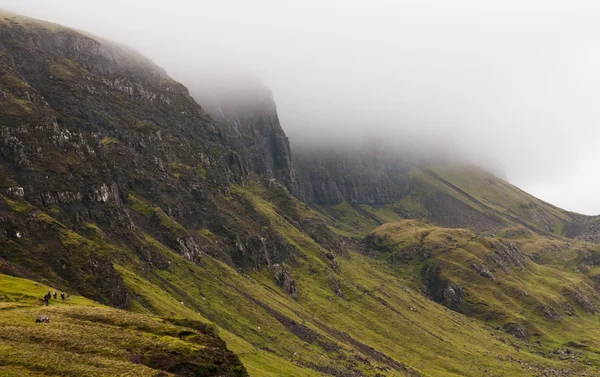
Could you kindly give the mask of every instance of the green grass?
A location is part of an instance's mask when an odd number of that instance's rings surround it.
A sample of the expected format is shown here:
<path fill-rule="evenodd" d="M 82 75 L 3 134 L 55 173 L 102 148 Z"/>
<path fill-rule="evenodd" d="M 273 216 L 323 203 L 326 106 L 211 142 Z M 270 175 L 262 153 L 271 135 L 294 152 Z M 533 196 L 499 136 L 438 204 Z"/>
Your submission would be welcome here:
<path fill-rule="evenodd" d="M 402 368 L 394 369 L 390 366 L 402 364 L 424 376 L 536 376 L 552 368 L 586 371 L 583 362 L 598 363 L 597 319 L 576 307 L 578 317 L 557 323 L 543 319 L 537 310 L 540 304 L 555 305 L 565 299 L 562 290 L 569 285 L 590 293 L 586 278 L 574 270 L 578 264 L 577 244 L 565 247 L 564 252 L 544 253 L 543 263 L 507 274 L 497 270 L 493 273 L 503 281 L 490 282 L 469 268 L 472 263 L 483 263 L 497 238 L 483 237 L 468 229 L 445 229 L 417 220 L 396 221 L 394 212 L 388 207 L 376 208 L 346 204 L 316 212 L 292 199 L 267 193 L 258 182 L 245 186 L 233 186 L 231 199 L 219 201 L 220 210 L 241 222 L 248 218 L 240 200 L 248 201 L 255 212 L 267 220 L 267 225 L 248 222 L 247 229 L 257 232 L 276 232 L 300 253 L 289 264 L 299 292 L 294 299 L 276 285 L 269 268 L 240 271 L 208 255 L 194 263 L 175 252 L 150 233 L 141 233 L 138 241 L 170 262 L 165 270 L 149 269 L 123 246 L 106 246 L 109 236 L 91 222 L 83 225 L 88 238 L 59 225 L 62 244 L 71 249 L 95 250 L 114 256 L 116 270 L 122 277 L 130 295 L 132 318 L 115 323 L 114 313 L 127 313 L 106 308 L 94 309 L 56 305 L 46 309 L 39 306 L 39 298 L 47 288 L 35 285 L 36 294 L 20 296 L 22 288 L 0 288 L 9 299 L 7 313 L 48 310 L 60 325 L 83 320 L 91 337 L 103 337 L 96 327 L 127 330 L 117 338 L 108 337 L 100 345 L 82 335 L 84 350 L 67 342 L 54 351 L 53 333 L 39 335 L 52 347 L 49 356 L 62 360 L 68 352 L 76 353 L 74 373 L 95 374 L 99 365 L 109 373 L 120 374 L 130 362 L 122 352 L 122 344 L 145 344 L 146 338 L 138 339 L 141 323 L 152 322 L 150 350 L 165 349 L 160 347 L 198 347 L 185 339 L 173 338 L 165 328 L 173 321 L 191 320 L 217 325 L 217 332 L 238 355 L 252 376 L 321 376 L 324 370 L 370 375 L 383 371 L 388 376 L 408 375 Z M 425 263 L 417 257 L 406 265 L 395 263 L 393 257 L 414 245 L 431 252 L 429 258 L 444 263 L 442 273 L 445 278 L 464 287 L 470 293 L 465 314 L 455 313 L 423 296 L 420 270 Z M 372 233 L 383 237 L 376 254 L 368 256 L 351 249 L 347 257 L 337 256 L 335 268 L 325 256 L 327 250 L 299 229 L 294 222 L 304 218 L 323 218 L 331 229 L 355 238 Z M 164 229 L 185 229 L 148 201 L 132 194 L 128 198 L 128 205 L 145 219 L 153 219 Z M 31 371 L 48 371 L 45 360 L 42 366 L 22 362 L 31 356 L 24 345 L 29 330 L 13 331 L 19 339 L 10 339 L 9 345 L 24 350 L 17 359 L 22 364 L 8 363 L 6 373 L 18 374 L 21 368 Z M 530 235 L 511 239 L 527 255 L 563 247 L 564 241 Z M 552 357 L 552 352 L 569 342 L 586 345 L 579 365 L 565 364 Z M 509 321 L 522 322 L 541 344 L 522 342 L 503 332 L 501 327 Z M 223 242 L 218 233 L 201 227 L 193 232 L 217 246 Z M 139 365 L 134 372 L 143 376 L 147 368 Z M 336 296 L 333 282 L 342 290 L 343 298 Z M 528 291 L 529 296 L 521 297 L 514 292 Z M 207 363 L 200 363 L 209 372 L 213 367 Z M 505 229 L 501 236 L 520 229 Z M 389 359 L 377 358 L 375 351 Z M 6 352 L 17 352 L 12 348 L 5 348 Z M 292 331 L 301 325 L 302 332 Z M 106 345 L 109 340 L 119 346 Z"/>
<path fill-rule="evenodd" d="M 153 206 L 146 201 L 132 194 L 128 194 L 128 201 L 132 209 L 148 217 L 156 216 L 160 225 L 171 232 L 173 236 L 177 238 L 185 236 L 186 232 L 185 228 L 175 220 L 169 216 L 158 206 Z"/>
<path fill-rule="evenodd" d="M 13 211 L 18 212 L 28 212 L 32 210 L 33 210 L 33 206 L 31 206 L 28 202 L 24 201 L 20 201 L 12 200 L 8 198 L 4 197 L 1 198 L 9 205 L 9 206 Z"/>
<path fill-rule="evenodd" d="M 186 322 L 185 326 L 153 316 L 138 314 L 106 307 L 84 298 L 72 295 L 68 301 L 52 300 L 50 306 L 44 306 L 39 298 L 44 294 L 55 289 L 35 282 L 0 274 L 0 294 L 2 298 L 0 305 L 0 375 L 32 376 L 37 375 L 157 376 L 158 371 L 175 369 L 185 365 L 192 369 L 198 365 L 216 365 L 222 363 L 224 354 L 204 351 L 208 345 L 217 346 L 212 335 L 190 327 L 195 322 Z M 213 371 L 228 376 L 244 375 L 244 370 L 234 363 Z M 38 315 L 50 316 L 50 323 L 34 323 Z M 196 359 L 205 360 L 199 364 Z"/>
<path fill-rule="evenodd" d="M 550 368 L 571 368 L 584 371 L 585 365 L 568 366 L 554 359 L 541 356 L 571 341 L 589 343 L 589 339 L 582 339 L 577 336 L 586 326 L 593 326 L 595 319 L 580 326 L 575 321 L 556 327 L 537 325 L 541 330 L 548 330 L 541 335 L 542 346 L 523 342 L 495 328 L 509 320 L 519 320 L 528 316 L 541 323 L 540 315 L 535 313 L 520 313 L 516 308 L 521 304 L 513 297 L 517 284 L 510 281 L 498 289 L 477 289 L 487 283 L 473 271 L 463 268 L 473 261 L 480 261 L 489 252 L 489 245 L 470 229 L 445 229 L 417 221 L 403 221 L 381 225 L 374 233 L 387 235 L 384 246 L 391 249 L 375 259 L 353 252 L 346 258 L 337 258 L 339 272 L 332 271 L 321 257 L 322 248 L 279 215 L 275 206 L 261 196 L 261 190 L 251 185 L 247 187 L 234 187 L 231 191 L 251 201 L 253 205 L 289 243 L 295 245 L 302 253 L 302 262 L 293 269 L 298 289 L 298 300 L 291 300 L 275 286 L 268 272 L 252 273 L 252 278 L 279 294 L 265 297 L 260 288 L 242 281 L 243 291 L 261 299 L 270 306 L 300 317 L 307 326 L 340 345 L 343 349 L 337 353 L 321 351 L 324 359 L 338 359 L 338 365 L 344 365 L 344 356 L 362 352 L 330 329 L 336 329 L 416 369 L 425 376 L 451 375 L 470 376 L 492 375 L 501 376 L 537 375 Z M 504 311 L 504 321 L 483 321 L 484 316 L 474 313 L 472 318 L 451 311 L 421 295 L 420 262 L 394 269 L 386 259 L 415 243 L 432 252 L 432 257 L 447 264 L 443 271 L 444 276 L 466 286 L 471 294 L 474 307 L 479 304 L 496 305 L 487 311 Z M 370 232 L 377 225 L 371 214 L 383 220 L 388 209 L 365 208 L 357 209 L 345 204 L 332 209 L 319 209 L 338 224 L 346 222 L 358 233 Z M 545 267 L 540 267 L 538 277 L 520 283 L 528 287 L 537 287 L 542 281 L 553 294 L 543 291 L 539 293 L 539 303 L 557 299 L 562 285 L 575 281 L 570 279 L 557 281 L 548 278 L 557 272 Z M 261 344 L 254 337 L 229 323 L 222 321 L 221 326 L 252 344 Z M 530 252 L 546 245 L 538 237 L 520 247 Z M 332 275 L 341 287 L 345 298 L 338 298 L 328 284 Z M 572 337 L 557 337 L 560 332 L 575 328 L 582 330 L 573 332 Z M 265 318 L 245 314 L 244 318 L 264 324 Z M 285 344 L 272 340 L 268 348 L 277 350 L 278 345 L 285 351 Z M 587 352 L 584 357 L 587 362 L 595 362 L 594 352 Z M 276 331 L 270 336 L 277 340 Z M 259 361 L 247 359 L 251 364 Z M 388 212 L 389 219 L 395 216 Z"/>
<path fill-rule="evenodd" d="M 207 175 L 207 172 L 203 165 L 200 162 L 196 167 L 196 171 L 198 175 L 204 179 L 206 179 Z"/>
<path fill-rule="evenodd" d="M 102 138 L 101 142 L 104 147 L 108 149 L 109 149 L 113 146 L 119 143 L 118 139 L 106 136 Z"/>
<path fill-rule="evenodd" d="M 569 213 L 540 200 L 476 166 L 444 165 L 431 168 L 434 172 L 495 210 L 511 215 L 515 215 L 537 227 L 543 229 L 550 228 L 552 233 L 559 235 L 564 235 L 565 226 L 573 221 Z"/>
<path fill-rule="evenodd" d="M 159 127 L 154 123 L 150 121 L 142 120 L 138 120 L 135 125 L 135 128 L 140 131 L 145 132 L 155 132 L 160 130 L 160 127 Z"/>
<path fill-rule="evenodd" d="M 153 354 L 177 352 L 188 356 L 203 350 L 210 334 L 198 334 L 201 339 L 180 337 L 182 320 L 212 324 L 253 376 L 320 376 L 324 374 L 408 376 L 401 364 L 426 376 L 524 376 L 551 375 L 553 369 L 563 369 L 582 374 L 595 375 L 600 361 L 600 321 L 563 293 L 574 288 L 592 297 L 595 293 L 590 277 L 600 273 L 594 265 L 586 274 L 578 271 L 584 247 L 599 253 L 599 248 L 580 242 L 542 237 L 520 226 L 508 226 L 493 237 L 481 235 L 470 229 L 447 229 L 420 220 L 400 220 L 393 207 L 373 207 L 343 203 L 316 211 L 286 195 L 270 191 L 257 181 L 245 186 L 232 185 L 230 198 L 214 198 L 220 212 L 240 228 L 240 239 L 247 236 L 278 236 L 296 250 L 287 262 L 299 292 L 295 299 L 276 284 L 269 267 L 237 269 L 207 254 L 192 263 L 162 242 L 163 233 L 189 233 L 217 248 L 227 245 L 218 228 L 186 229 L 153 203 L 132 192 L 126 203 L 134 212 L 131 216 L 137 227 L 133 237 L 122 243 L 115 242 L 113 233 L 92 223 L 80 224 L 79 230 L 70 229 L 31 207 L 20 209 L 21 202 L 5 203 L 14 213 L 34 214 L 40 223 L 58 231 L 60 245 L 75 252 L 72 257 L 78 261 L 96 253 L 110 256 L 130 295 L 130 312 L 107 308 L 74 295 L 71 301 L 42 307 L 39 299 L 50 287 L 0 274 L 0 374 L 111 375 L 146 375 L 157 371 L 131 361 L 132 353 L 146 355 L 150 361 Z M 467 289 L 463 315 L 446 308 L 423 295 L 422 267 L 433 261 L 442 264 L 442 277 Z M 529 260 L 524 268 L 512 268 L 508 273 L 492 266 L 495 282 L 481 276 L 470 267 L 473 263 L 488 264 L 494 242 L 513 242 L 525 256 L 540 255 L 537 264 Z M 328 249 L 304 233 L 297 224 L 306 218 L 323 220 L 329 229 L 347 241 L 348 255 L 335 257 L 335 265 L 326 256 Z M 517 322 L 526 327 L 532 337 L 530 342 L 519 340 L 501 330 L 507 322 Z M 552 352 L 569 344 L 581 344 L 588 348 L 573 349 L 579 356 L 577 363 L 561 361 Z M 169 262 L 164 269 L 152 268 L 139 251 L 153 251 Z M 540 305 L 555 307 L 562 313 L 561 321 L 548 320 L 540 313 Z M 32 323 L 37 313 L 47 313 L 53 318 L 50 326 Z M 198 368 L 208 374 L 214 369 L 212 361 L 197 361 Z M 560 309 L 565 301 L 574 308 L 577 317 L 569 317 Z M 376 246 L 367 248 L 360 240 L 365 236 L 378 237 Z M 343 297 L 337 296 L 335 286 L 341 290 Z M 60 360 L 60 367 L 47 360 Z M 71 365 L 65 361 L 72 354 Z"/>

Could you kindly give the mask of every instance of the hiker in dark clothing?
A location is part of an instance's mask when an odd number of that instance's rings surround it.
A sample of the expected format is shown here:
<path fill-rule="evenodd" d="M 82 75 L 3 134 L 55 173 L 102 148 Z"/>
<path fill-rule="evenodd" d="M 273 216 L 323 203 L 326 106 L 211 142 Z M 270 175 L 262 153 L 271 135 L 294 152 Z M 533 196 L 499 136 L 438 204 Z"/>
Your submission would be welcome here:
<path fill-rule="evenodd" d="M 51 297 L 51 293 L 49 292 L 44 296 L 44 300 L 47 307 L 49 305 L 49 301 Z"/>
<path fill-rule="evenodd" d="M 65 293 L 63 292 L 61 292 L 60 296 L 61 294 L 61 300 L 63 300 L 64 302 L 65 298 Z"/>
<path fill-rule="evenodd" d="M 57 299 L 57 292 L 55 291 L 54 290 L 53 295 L 54 299 Z"/>

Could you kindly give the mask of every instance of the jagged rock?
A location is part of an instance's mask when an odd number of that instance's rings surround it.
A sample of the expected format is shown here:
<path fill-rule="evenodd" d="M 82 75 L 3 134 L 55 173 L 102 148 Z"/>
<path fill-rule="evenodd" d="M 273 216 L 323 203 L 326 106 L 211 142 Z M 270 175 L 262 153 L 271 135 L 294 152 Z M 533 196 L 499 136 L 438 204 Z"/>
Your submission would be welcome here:
<path fill-rule="evenodd" d="M 540 311 L 546 318 L 557 321 L 562 319 L 561 315 L 553 308 L 547 305 L 546 305 L 541 304 L 538 308 Z"/>
<path fill-rule="evenodd" d="M 538 253 L 532 253 L 528 255 L 530 260 L 536 263 L 539 263 L 541 259 L 541 255 Z"/>
<path fill-rule="evenodd" d="M 101 203 L 106 203 L 112 201 L 116 205 L 121 207 L 122 203 L 119 195 L 117 183 L 113 182 L 109 187 L 105 182 L 97 189 L 87 196 L 89 196 L 89 200 Z"/>
<path fill-rule="evenodd" d="M 235 149 L 235 155 L 231 160 L 231 171 L 237 171 L 241 175 L 252 173 L 273 177 L 291 191 L 296 191 L 296 175 L 293 168 L 289 141 L 281 127 L 271 91 L 255 77 L 232 74 L 218 78 L 197 76 L 187 82 L 191 89 L 191 93 L 213 118 L 219 122 L 228 145 Z"/>
<path fill-rule="evenodd" d="M 600 254 L 599 252 L 586 249 L 584 249 L 577 252 L 580 253 L 582 257 L 581 263 L 582 265 L 586 265 L 592 267 L 598 265 L 600 265 Z"/>
<path fill-rule="evenodd" d="M 389 236 L 388 234 L 384 234 L 370 233 L 364 239 L 365 247 L 377 250 L 382 249 L 386 247 L 386 241 L 388 240 Z"/>
<path fill-rule="evenodd" d="M 576 234 L 576 238 L 587 242 L 596 243 L 600 243 L 600 222 L 597 218 L 592 221 L 588 221 L 584 226 L 583 229 Z M 598 257 L 595 257 L 596 261 L 598 260 Z"/>
<path fill-rule="evenodd" d="M 143 245 L 136 247 L 136 251 L 138 255 L 140 255 L 141 259 L 147 262 L 150 266 L 150 268 L 156 268 L 160 270 L 169 270 L 171 264 L 169 260 L 159 251 L 154 248 Z"/>
<path fill-rule="evenodd" d="M 529 334 L 527 330 L 521 325 L 520 324 L 511 322 L 512 323 L 507 323 L 504 327 L 504 331 L 514 336 L 519 339 L 527 341 L 529 340 Z"/>
<path fill-rule="evenodd" d="M 564 313 L 568 316 L 577 316 L 577 314 L 574 308 L 567 302 L 563 302 L 561 305 L 562 308 Z"/>
<path fill-rule="evenodd" d="M 590 299 L 579 290 L 575 288 L 565 288 L 564 293 L 574 301 L 588 313 L 592 315 L 596 313 L 596 309 L 594 304 L 592 300 Z"/>
<path fill-rule="evenodd" d="M 490 280 L 494 281 L 496 280 L 494 275 L 488 270 L 486 266 L 477 264 L 472 264 L 471 267 L 473 269 L 480 275 Z"/>
<path fill-rule="evenodd" d="M 458 312 L 462 312 L 462 305 L 465 298 L 468 294 L 464 288 L 456 284 L 451 283 L 441 276 L 441 265 L 436 262 L 433 262 L 423 267 L 421 272 L 426 293 L 430 297 L 435 301 L 449 308 Z"/>
<path fill-rule="evenodd" d="M 41 200 L 44 206 L 48 206 L 73 203 L 82 201 L 83 197 L 81 193 L 77 192 L 63 191 L 56 192 L 44 192 L 40 193 Z"/>
<path fill-rule="evenodd" d="M 448 284 L 443 292 L 443 297 L 441 303 L 445 306 L 449 308 L 458 312 L 462 312 L 462 306 L 464 299 L 467 295 L 467 292 L 461 286 L 454 284 Z"/>
<path fill-rule="evenodd" d="M 18 187 L 10 187 L 6 189 L 6 194 L 10 197 L 17 200 L 22 199 L 24 198 L 25 194 L 24 187 L 20 187 L 16 186 Z"/>
<path fill-rule="evenodd" d="M 187 237 L 183 238 L 177 238 L 177 242 L 179 246 L 179 251 L 186 259 L 191 260 L 196 260 L 201 258 L 202 254 L 200 248 L 193 237 Z"/>
<path fill-rule="evenodd" d="M 307 218 L 300 221 L 300 228 L 314 240 L 322 246 L 335 254 L 346 255 L 348 254 L 343 240 L 332 231 L 323 220 Z"/>
<path fill-rule="evenodd" d="M 271 267 L 273 274 L 275 282 L 277 285 L 284 289 L 284 291 L 293 297 L 297 299 L 297 291 L 296 282 L 293 278 L 289 272 L 287 267 L 283 264 L 273 264 Z"/>
<path fill-rule="evenodd" d="M 591 267 L 589 265 L 582 263 L 578 266 L 578 268 L 577 270 L 582 273 L 586 273 L 590 271 Z"/>
<path fill-rule="evenodd" d="M 501 269 L 506 273 L 511 273 L 511 268 L 517 267 L 520 268 L 524 268 L 526 264 L 526 255 L 520 251 L 518 247 L 510 242 L 496 241 L 498 242 L 491 242 L 490 245 L 494 252 L 486 256 L 486 261 L 491 264 Z"/>
<path fill-rule="evenodd" d="M 233 253 L 233 260 L 235 264 L 243 268 L 260 268 L 264 266 L 271 266 L 274 264 L 280 264 L 286 261 L 290 261 L 294 260 L 295 256 L 298 252 L 294 246 L 289 244 L 277 233 L 269 233 L 264 236 L 250 236 L 243 238 L 236 238 L 235 245 L 236 253 Z"/>

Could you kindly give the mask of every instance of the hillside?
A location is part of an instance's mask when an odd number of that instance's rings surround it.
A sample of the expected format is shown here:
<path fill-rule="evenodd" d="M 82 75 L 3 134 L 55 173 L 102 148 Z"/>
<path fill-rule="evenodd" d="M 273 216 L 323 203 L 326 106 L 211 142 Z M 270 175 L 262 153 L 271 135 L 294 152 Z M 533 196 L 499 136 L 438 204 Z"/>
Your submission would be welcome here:
<path fill-rule="evenodd" d="M 41 296 L 55 289 L 27 280 L 0 274 L 0 294 L 2 298 L 0 314 L 0 373 L 4 376 L 43 375 L 154 376 L 162 370 L 162 375 L 207 376 L 215 374 L 234 377 L 247 374 L 236 356 L 225 348 L 225 343 L 217 337 L 214 328 L 197 321 L 168 319 L 136 314 L 107 307 L 78 296 L 69 296 L 68 300 L 52 299 L 49 306 L 41 306 Z M 35 323 L 38 317 L 47 317 L 50 323 Z"/>
<path fill-rule="evenodd" d="M 574 237 L 593 219 L 559 210 L 482 171 L 464 166 L 425 165 L 389 154 L 352 157 L 292 154 L 270 95 L 248 106 L 219 106 L 222 117 L 211 117 L 187 91 L 153 63 L 124 47 L 56 25 L 5 13 L 0 21 L 0 229 L 0 293 L 4 310 L 0 310 L 0 366 L 13 375 L 119 374 L 128 367 L 143 373 L 216 376 L 235 375 L 268 376 L 591 376 L 599 374 L 598 297 L 600 246 Z M 38 298 L 51 288 L 72 293 L 73 301 L 44 307 Z M 36 361 L 33 351 L 48 352 L 48 359 L 74 360 L 59 367 Z M 46 313 L 52 317 L 51 324 L 35 324 L 34 317 Z M 32 343 L 52 346 L 39 351 Z"/>
<path fill-rule="evenodd" d="M 482 231 L 494 232 L 509 225 L 521 225 L 535 232 L 551 237 L 576 237 L 584 234 L 597 234 L 591 230 L 595 218 L 565 211 L 530 195 L 479 167 L 462 162 L 451 163 L 419 161 L 413 156 L 395 152 L 360 148 L 335 152 L 309 149 L 299 146 L 294 148 L 294 164 L 300 187 L 296 196 L 307 202 L 321 207 L 332 208 L 343 203 L 355 203 L 390 210 L 405 218 L 417 218 L 426 219 L 447 227 L 472 227 Z M 586 238 L 593 242 L 592 235 Z"/>

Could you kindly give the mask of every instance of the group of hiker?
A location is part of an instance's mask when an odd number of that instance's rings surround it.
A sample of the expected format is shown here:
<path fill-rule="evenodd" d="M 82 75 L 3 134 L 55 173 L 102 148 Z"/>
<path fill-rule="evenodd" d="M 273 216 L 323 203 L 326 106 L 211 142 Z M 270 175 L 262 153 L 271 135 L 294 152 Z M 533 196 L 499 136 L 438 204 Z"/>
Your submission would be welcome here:
<path fill-rule="evenodd" d="M 55 290 L 52 294 L 49 290 L 45 296 L 44 294 L 44 301 L 46 306 L 48 306 L 51 298 L 57 299 L 58 295 L 56 291 Z M 69 295 L 65 295 L 64 291 L 60 293 L 61 299 L 62 301 L 67 300 L 71 297 Z"/>

